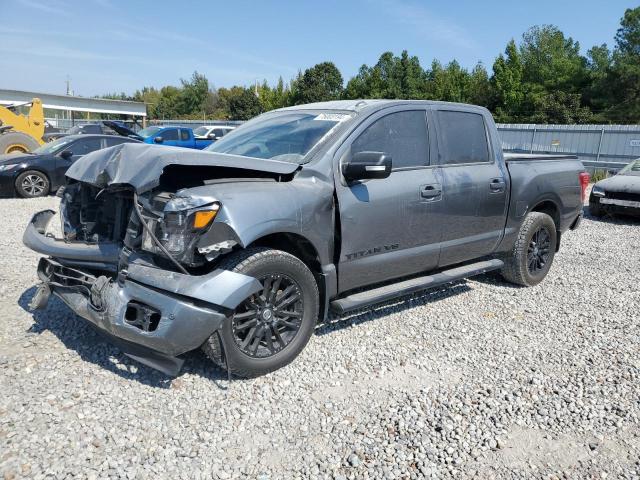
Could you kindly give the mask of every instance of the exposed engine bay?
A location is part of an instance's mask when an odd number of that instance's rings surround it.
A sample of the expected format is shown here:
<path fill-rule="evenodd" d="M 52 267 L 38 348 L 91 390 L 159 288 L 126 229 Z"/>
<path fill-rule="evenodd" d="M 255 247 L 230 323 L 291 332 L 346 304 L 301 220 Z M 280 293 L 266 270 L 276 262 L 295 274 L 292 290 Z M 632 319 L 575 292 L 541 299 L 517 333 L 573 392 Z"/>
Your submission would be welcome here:
<path fill-rule="evenodd" d="M 147 257 L 148 261 L 163 268 L 188 273 L 198 273 L 198 269 L 216 260 L 219 255 L 229 252 L 239 243 L 232 229 L 225 223 L 212 225 L 222 204 L 210 195 L 195 195 L 184 192 L 189 188 L 229 183 L 287 181 L 288 177 L 267 172 L 259 172 L 234 168 L 173 165 L 167 167 L 160 177 L 158 186 L 147 192 L 139 194 L 130 185 L 110 185 L 103 188 L 84 182 L 70 183 L 63 192 L 60 210 L 64 239 L 68 242 L 82 242 L 90 244 L 111 243 L 122 245 L 119 270 L 126 268 L 128 258 L 133 252 L 138 257 Z"/>

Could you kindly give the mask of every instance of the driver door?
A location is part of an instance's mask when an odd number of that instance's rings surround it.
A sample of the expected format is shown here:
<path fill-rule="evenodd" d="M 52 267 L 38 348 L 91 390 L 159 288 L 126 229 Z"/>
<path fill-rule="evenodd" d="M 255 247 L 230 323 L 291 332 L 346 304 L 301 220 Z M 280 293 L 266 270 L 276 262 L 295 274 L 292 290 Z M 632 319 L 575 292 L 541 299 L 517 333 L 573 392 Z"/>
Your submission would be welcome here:
<path fill-rule="evenodd" d="M 340 234 L 340 256 L 338 266 L 338 287 L 340 292 L 435 268 L 439 259 L 441 232 L 436 218 L 441 206 L 441 176 L 438 168 L 430 165 L 430 142 L 427 125 L 427 109 L 405 106 L 383 110 L 374 115 L 356 130 L 335 156 L 341 162 L 334 170 L 339 212 Z M 341 163 L 349 160 L 353 154 L 363 151 L 383 152 L 392 157 L 392 172 L 388 178 L 347 183 L 341 173 Z"/>

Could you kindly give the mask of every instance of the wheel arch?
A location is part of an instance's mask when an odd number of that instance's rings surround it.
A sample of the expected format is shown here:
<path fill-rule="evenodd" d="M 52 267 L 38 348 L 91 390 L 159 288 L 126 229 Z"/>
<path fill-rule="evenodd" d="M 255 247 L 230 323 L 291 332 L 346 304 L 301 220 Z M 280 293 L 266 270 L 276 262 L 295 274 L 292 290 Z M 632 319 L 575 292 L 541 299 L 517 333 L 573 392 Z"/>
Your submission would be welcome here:
<path fill-rule="evenodd" d="M 560 209 L 556 203 L 552 200 L 547 199 L 539 202 L 529 211 L 534 212 L 545 213 L 551 217 L 555 225 L 557 235 L 556 252 L 559 250 L 561 237 L 561 220 Z"/>
<path fill-rule="evenodd" d="M 309 239 L 298 233 L 288 232 L 277 232 L 264 235 L 254 240 L 244 248 L 255 247 L 267 247 L 286 252 L 301 260 L 311 271 L 316 281 L 318 287 L 320 298 L 320 313 L 319 318 L 325 318 L 326 314 L 327 296 L 328 290 L 324 274 L 323 273 L 322 264 L 318 250 L 315 246 Z"/>

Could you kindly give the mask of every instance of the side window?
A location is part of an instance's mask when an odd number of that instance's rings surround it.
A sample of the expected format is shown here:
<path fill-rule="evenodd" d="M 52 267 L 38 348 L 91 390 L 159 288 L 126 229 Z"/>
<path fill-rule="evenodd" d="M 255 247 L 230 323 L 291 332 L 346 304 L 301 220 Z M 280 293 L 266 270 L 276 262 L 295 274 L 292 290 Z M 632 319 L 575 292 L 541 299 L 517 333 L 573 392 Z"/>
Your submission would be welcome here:
<path fill-rule="evenodd" d="M 219 138 L 225 135 L 225 130 L 223 129 L 213 129 L 212 133 L 217 137 Z"/>
<path fill-rule="evenodd" d="M 164 141 L 171 140 L 177 141 L 178 139 L 178 130 L 176 129 L 167 129 L 159 134 L 163 139 Z"/>
<path fill-rule="evenodd" d="M 70 150 L 74 156 L 79 156 L 88 154 L 101 148 L 101 138 L 91 138 L 87 139 L 82 139 L 75 142 L 65 150 Z"/>
<path fill-rule="evenodd" d="M 439 144 L 440 155 L 442 164 L 457 164 L 490 162 L 489 151 L 484 120 L 482 115 L 468 112 L 448 111 L 438 111 L 437 115 L 441 142 Z"/>
<path fill-rule="evenodd" d="M 187 141 L 191 138 L 190 137 L 188 130 L 182 129 L 180 129 L 180 139 L 183 141 Z"/>
<path fill-rule="evenodd" d="M 115 137 L 113 138 L 108 138 L 104 141 L 106 141 L 106 146 L 109 147 L 119 145 L 126 142 L 128 143 L 127 139 L 123 137 Z"/>
<path fill-rule="evenodd" d="M 377 120 L 365 129 L 353 143 L 351 147 L 351 153 L 354 154 L 358 152 L 367 151 L 383 152 L 391 156 L 394 170 L 402 168 L 409 168 L 429 165 L 429 145 L 425 111 L 416 110 L 392 113 Z"/>
<path fill-rule="evenodd" d="M 80 128 L 83 134 L 101 134 L 102 132 L 101 126 L 96 124 L 87 124 L 80 126 Z"/>

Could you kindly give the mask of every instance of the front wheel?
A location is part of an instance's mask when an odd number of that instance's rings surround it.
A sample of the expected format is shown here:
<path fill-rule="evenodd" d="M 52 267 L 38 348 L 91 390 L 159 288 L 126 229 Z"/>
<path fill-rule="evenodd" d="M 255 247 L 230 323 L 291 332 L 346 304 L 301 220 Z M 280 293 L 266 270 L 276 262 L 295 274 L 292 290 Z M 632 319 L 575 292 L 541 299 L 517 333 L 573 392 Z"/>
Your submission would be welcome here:
<path fill-rule="evenodd" d="M 500 273 L 509 282 L 524 286 L 535 286 L 545 278 L 553 262 L 557 244 L 557 233 L 555 223 L 549 215 L 541 212 L 531 212 L 525 218 L 520 228 L 516 241 L 512 250 L 505 259 L 505 265 Z"/>
<path fill-rule="evenodd" d="M 255 277 L 262 285 L 262 290 L 246 299 L 233 311 L 220 330 L 214 333 L 202 347 L 208 357 L 221 367 L 227 367 L 234 374 L 241 377 L 255 377 L 271 372 L 288 364 L 295 359 L 309 341 L 317 321 L 319 308 L 319 296 L 317 284 L 312 273 L 303 262 L 294 256 L 282 251 L 265 248 L 252 248 L 232 254 L 217 267 Z"/>

